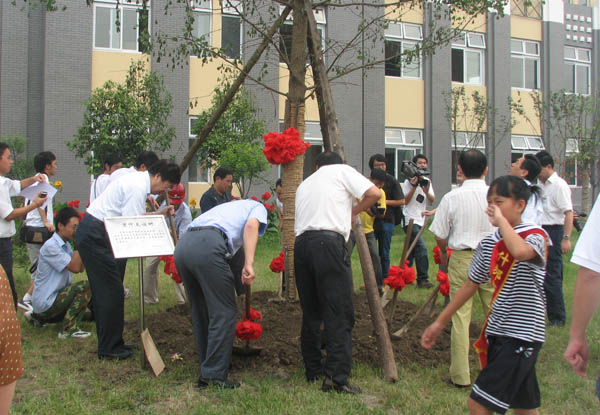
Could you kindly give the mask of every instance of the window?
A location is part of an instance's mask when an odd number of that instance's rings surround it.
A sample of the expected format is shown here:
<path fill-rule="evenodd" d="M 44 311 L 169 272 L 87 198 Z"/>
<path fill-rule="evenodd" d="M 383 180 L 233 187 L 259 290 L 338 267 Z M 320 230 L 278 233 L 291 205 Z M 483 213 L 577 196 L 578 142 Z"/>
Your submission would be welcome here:
<path fill-rule="evenodd" d="M 574 155 L 579 152 L 578 147 L 578 143 L 576 139 L 568 139 L 566 143 L 566 151 L 565 170 L 564 168 L 565 175 L 565 179 L 568 184 L 576 187 L 578 183 L 577 178 L 578 170 L 577 161 Z"/>
<path fill-rule="evenodd" d="M 461 132 L 454 132 L 451 138 L 451 159 L 452 165 L 451 178 L 452 184 L 457 184 L 457 177 L 456 177 L 458 165 L 458 159 L 461 152 L 473 149 L 478 149 L 484 152 L 485 148 L 485 134 L 481 133 Z"/>
<path fill-rule="evenodd" d="M 292 27 L 293 17 L 290 13 L 286 19 L 285 23 L 280 30 L 279 53 L 279 61 L 282 63 L 290 62 L 292 42 Z M 320 9 L 316 9 L 313 11 L 317 24 L 317 28 L 320 38 L 322 51 L 325 52 L 325 41 L 326 35 L 325 31 L 326 25 L 326 19 L 324 10 Z M 284 7 L 285 6 L 280 6 L 280 14 Z M 310 62 L 310 56 L 307 56 L 307 62 Z"/>
<path fill-rule="evenodd" d="M 512 150 L 511 155 L 511 163 L 515 162 L 525 154 L 534 154 L 540 151 L 546 149 L 541 138 L 537 136 L 533 136 L 511 135 L 511 146 Z"/>
<path fill-rule="evenodd" d="M 226 56 L 233 59 L 241 59 L 242 31 L 241 19 L 238 13 L 241 9 L 242 5 L 240 1 L 232 0 L 224 0 L 222 12 L 221 47 Z"/>
<path fill-rule="evenodd" d="M 136 5 L 135 1 L 127 0 L 115 5 L 99 2 L 95 2 L 94 13 L 94 48 L 143 52 L 147 51 L 147 43 L 149 40 L 149 21 L 148 17 L 149 9 L 149 3 L 146 9 Z"/>
<path fill-rule="evenodd" d="M 209 45 L 211 44 L 211 29 L 212 15 L 211 0 L 192 0 L 193 13 L 194 21 L 192 31 L 192 35 L 196 38 L 205 42 Z"/>
<path fill-rule="evenodd" d="M 542 18 L 542 0 L 513 0 L 509 3 L 511 4 L 511 15 L 523 16 L 541 20 Z"/>
<path fill-rule="evenodd" d="M 568 92 L 585 95 L 589 95 L 591 87 L 590 75 L 591 53 L 591 49 L 586 49 L 571 47 L 565 47 L 566 81 L 566 89 Z"/>
<path fill-rule="evenodd" d="M 422 26 L 414 24 L 390 22 L 385 30 L 385 75 L 388 76 L 410 78 L 421 79 L 422 75 L 421 71 L 420 44 L 423 39 L 422 30 Z M 407 52 L 411 58 L 407 59 Z"/>
<path fill-rule="evenodd" d="M 511 39 L 511 86 L 516 88 L 535 89 L 540 89 L 540 84 L 539 77 L 540 69 L 539 65 L 540 47 L 538 42 L 527 41 L 516 39 Z"/>
<path fill-rule="evenodd" d="M 484 81 L 483 77 L 484 67 L 485 39 L 483 34 L 466 32 L 461 34 L 461 36 L 452 43 L 452 81 L 466 84 L 483 85 Z"/>
<path fill-rule="evenodd" d="M 206 161 L 199 165 L 198 159 L 195 157 L 193 157 L 189 165 L 189 182 L 210 183 L 210 169 L 206 167 Z M 196 117 L 189 117 L 189 134 L 188 149 L 191 148 L 197 136 L 191 132 L 194 130 L 197 119 Z"/>
<path fill-rule="evenodd" d="M 386 128 L 385 133 L 385 155 L 387 162 L 387 171 L 399 180 L 404 180 L 400 172 L 402 161 L 412 160 L 413 156 L 419 153 L 422 153 L 423 145 L 422 131 L 418 130 L 401 129 L 397 128 Z"/>

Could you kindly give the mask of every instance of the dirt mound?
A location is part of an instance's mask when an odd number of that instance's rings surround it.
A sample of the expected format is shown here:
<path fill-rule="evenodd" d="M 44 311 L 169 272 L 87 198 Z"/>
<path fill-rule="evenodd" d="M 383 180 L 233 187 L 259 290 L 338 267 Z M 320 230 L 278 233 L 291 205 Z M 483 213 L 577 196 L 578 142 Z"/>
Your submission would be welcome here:
<path fill-rule="evenodd" d="M 252 294 L 253 307 L 263 313 L 264 321 L 260 322 L 263 327 L 263 335 L 257 342 L 251 342 L 251 346 L 263 348 L 259 356 L 248 357 L 233 355 L 231 373 L 250 370 L 258 376 L 262 374 L 286 376 L 290 372 L 294 372 L 303 367 L 299 341 L 302 313 L 298 302 L 278 301 L 275 292 L 261 291 Z M 185 361 L 197 363 L 191 318 L 188 305 L 178 305 L 163 312 L 146 315 L 146 324 L 167 366 L 173 364 L 170 357 L 177 352 Z M 433 320 L 427 316 L 421 316 L 401 339 L 393 341 L 394 353 L 399 364 L 413 363 L 422 366 L 432 367 L 449 362 L 450 352 L 450 332 L 449 327 L 441 334 L 433 350 L 425 350 L 420 345 L 420 338 L 424 328 Z M 353 332 L 353 362 L 367 364 L 375 367 L 379 365 L 377 348 L 369 308 L 365 296 L 363 292 L 354 295 L 355 325 Z M 418 306 L 408 302 L 399 301 L 396 309 L 393 330 L 399 329 L 413 316 Z M 139 326 L 139 322 L 131 321 L 126 323 L 126 328 L 134 330 Z M 476 327 L 471 328 L 471 338 L 478 336 L 480 330 Z M 239 300 L 238 309 L 243 311 L 243 295 Z M 242 346 L 241 342 L 236 339 L 235 345 Z"/>

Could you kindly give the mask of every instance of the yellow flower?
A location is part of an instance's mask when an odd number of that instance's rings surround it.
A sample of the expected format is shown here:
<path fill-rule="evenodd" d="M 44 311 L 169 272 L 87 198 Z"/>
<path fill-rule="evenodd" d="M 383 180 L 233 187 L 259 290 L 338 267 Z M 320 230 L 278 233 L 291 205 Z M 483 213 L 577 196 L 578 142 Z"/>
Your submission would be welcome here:
<path fill-rule="evenodd" d="M 195 198 L 191 198 L 193 199 L 190 199 L 189 203 L 190 207 L 195 208 L 196 208 L 197 204 L 197 200 Z"/>
<path fill-rule="evenodd" d="M 61 187 L 62 189 L 63 185 L 61 181 L 59 180 L 57 180 L 54 184 L 55 187 L 60 189 Z"/>

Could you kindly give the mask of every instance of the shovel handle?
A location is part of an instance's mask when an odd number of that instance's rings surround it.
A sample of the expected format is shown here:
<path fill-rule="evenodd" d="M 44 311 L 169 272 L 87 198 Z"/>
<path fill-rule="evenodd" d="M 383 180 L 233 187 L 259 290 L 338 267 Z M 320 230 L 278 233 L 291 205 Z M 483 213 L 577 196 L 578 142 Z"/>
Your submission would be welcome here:
<path fill-rule="evenodd" d="M 246 289 L 245 296 L 245 314 L 246 318 L 250 318 L 251 298 L 251 286 L 246 284 L 245 289 Z"/>

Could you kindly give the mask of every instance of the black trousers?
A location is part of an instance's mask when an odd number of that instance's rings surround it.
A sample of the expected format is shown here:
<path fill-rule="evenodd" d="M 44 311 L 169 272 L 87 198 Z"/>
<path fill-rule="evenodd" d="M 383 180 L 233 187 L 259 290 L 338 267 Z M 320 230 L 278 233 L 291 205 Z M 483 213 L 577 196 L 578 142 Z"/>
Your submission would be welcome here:
<path fill-rule="evenodd" d="M 346 253 L 344 237 L 329 232 L 308 231 L 296 238 L 294 250 L 294 263 L 296 275 L 296 283 L 303 313 L 301 336 L 301 346 L 307 378 L 313 378 L 324 373 L 339 384 L 347 385 L 352 363 L 352 329 L 354 325 L 354 310 L 352 300 L 352 278 L 349 257 Z M 323 366 L 321 351 L 321 326 L 323 322 L 327 356 Z"/>
<path fill-rule="evenodd" d="M 0 238 L 0 264 L 4 269 L 8 277 L 9 282 L 14 301 L 15 309 L 17 309 L 18 296 L 16 290 L 13 274 L 13 255 L 11 238 Z"/>
<path fill-rule="evenodd" d="M 98 354 L 117 353 L 124 351 L 123 331 L 124 325 L 124 293 L 123 282 L 126 260 L 115 259 L 103 222 L 88 214 L 83 217 L 78 227 L 75 236 L 75 247 L 79 252 L 86 269 L 92 293 L 92 308 L 96 322 L 96 327 L 98 339 Z"/>
<path fill-rule="evenodd" d="M 564 225 L 544 225 L 543 227 L 550 236 L 553 245 L 548 247 L 548 258 L 544 285 L 546 300 L 547 315 L 550 323 L 554 324 L 565 325 L 566 313 L 563 292 L 563 266 L 561 244 L 564 233 Z"/>

